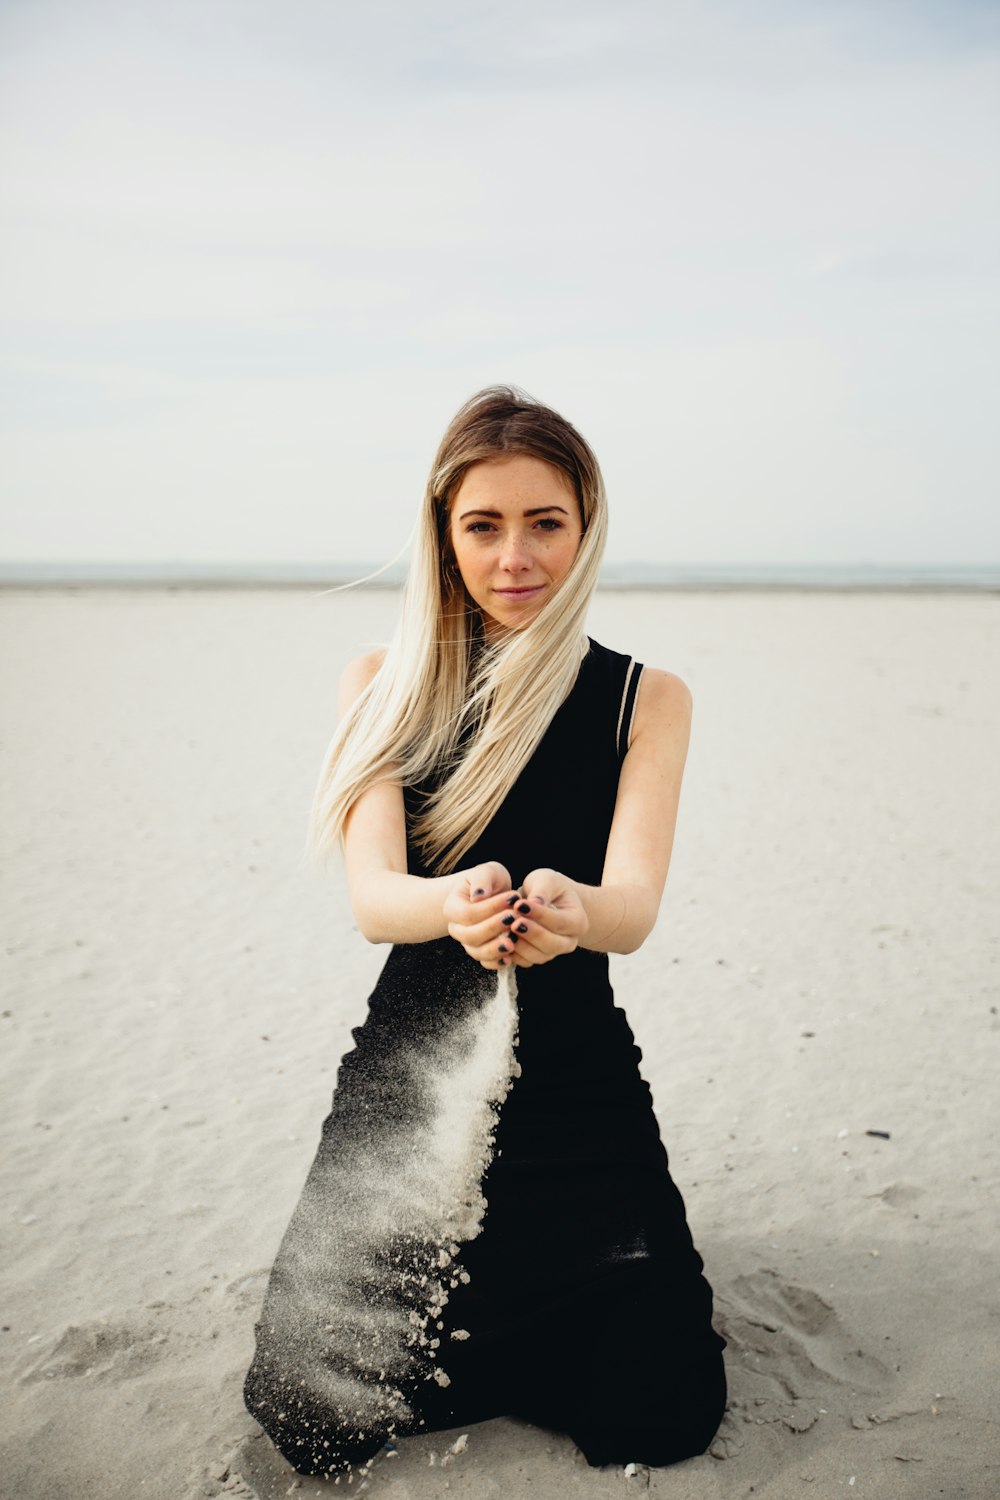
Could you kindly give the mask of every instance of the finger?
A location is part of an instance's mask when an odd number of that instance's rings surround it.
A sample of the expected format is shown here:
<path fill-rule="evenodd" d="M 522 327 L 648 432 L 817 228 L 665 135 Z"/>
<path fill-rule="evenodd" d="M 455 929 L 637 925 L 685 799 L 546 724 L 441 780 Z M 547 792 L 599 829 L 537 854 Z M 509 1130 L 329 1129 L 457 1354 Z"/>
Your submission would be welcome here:
<path fill-rule="evenodd" d="M 575 936 L 551 931 L 539 922 L 528 918 L 520 918 L 511 930 L 510 937 L 519 950 L 530 951 L 538 956 L 535 961 L 543 961 L 574 949 L 578 945 Z"/>
<path fill-rule="evenodd" d="M 526 967 L 540 961 L 544 961 L 544 955 L 520 934 L 506 932 L 492 947 L 500 959 L 520 967 Z"/>
<path fill-rule="evenodd" d="M 504 955 L 498 954 L 495 944 L 482 947 L 471 947 L 462 945 L 468 956 L 486 968 L 495 969 Z"/>
<path fill-rule="evenodd" d="M 498 861 L 489 861 L 474 867 L 468 872 L 467 880 L 470 898 L 475 901 L 511 892 L 511 881 L 508 871 Z"/>
<path fill-rule="evenodd" d="M 506 930 L 491 933 L 485 941 L 479 941 L 470 936 L 470 929 L 453 924 L 449 934 L 456 939 L 468 955 L 478 961 L 489 959 L 495 962 L 501 959 L 511 960 L 516 952 L 518 944 Z"/>
<path fill-rule="evenodd" d="M 530 873 L 525 879 L 521 888 L 526 898 L 539 900 L 547 905 L 556 904 L 566 895 L 570 884 L 564 874 L 553 870 L 540 869 Z"/>
<path fill-rule="evenodd" d="M 563 951 L 561 947 L 557 950 L 553 949 L 550 942 L 547 947 L 532 940 L 530 936 L 515 931 L 504 935 L 495 946 L 495 950 L 499 956 L 514 960 L 520 966 L 547 962 L 559 952 Z M 560 944 L 564 941 L 558 938 Z"/>
<path fill-rule="evenodd" d="M 548 961 L 548 956 L 540 949 L 528 942 L 523 940 L 515 945 L 512 955 L 514 961 L 517 966 L 528 967 Z"/>
<path fill-rule="evenodd" d="M 580 904 L 577 892 L 566 885 L 549 882 L 542 885 L 525 886 L 523 899 L 531 906 L 533 912 L 562 912 L 576 910 Z"/>
<path fill-rule="evenodd" d="M 449 925 L 449 934 L 468 948 L 481 948 L 490 943 L 495 943 L 497 939 L 509 934 L 509 927 L 503 925 L 501 913 L 495 913 L 482 921 L 472 920 L 468 922 L 452 921 Z"/>
<path fill-rule="evenodd" d="M 530 921 L 551 934 L 558 935 L 573 936 L 578 929 L 580 920 L 580 913 L 576 908 L 566 909 L 551 905 L 542 905 L 536 902 L 530 903 Z M 520 920 L 528 920 L 528 918 L 521 916 Z"/>
<path fill-rule="evenodd" d="M 458 903 L 451 902 L 449 906 L 453 922 L 470 927 L 497 919 L 510 910 L 507 901 L 510 893 L 499 893 L 476 900 L 463 900 Z"/>

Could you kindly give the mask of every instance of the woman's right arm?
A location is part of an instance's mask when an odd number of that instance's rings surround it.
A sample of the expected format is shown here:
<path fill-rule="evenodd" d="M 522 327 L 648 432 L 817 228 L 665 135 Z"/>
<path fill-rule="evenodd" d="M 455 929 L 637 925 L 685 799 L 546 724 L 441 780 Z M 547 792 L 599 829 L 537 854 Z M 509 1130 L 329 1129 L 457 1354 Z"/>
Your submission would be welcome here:
<path fill-rule="evenodd" d="M 399 782 L 383 781 L 368 788 L 351 807 L 344 829 L 345 863 L 353 913 L 363 935 L 372 943 L 419 943 L 449 935 L 455 924 L 473 919 L 479 924 L 507 912 L 506 898 L 510 893 L 510 875 L 497 863 L 438 877 L 423 877 L 407 874 L 406 828 L 402 786 Z M 339 711 L 342 718 L 371 681 L 381 665 L 385 652 L 373 651 L 347 665 L 340 682 Z"/>

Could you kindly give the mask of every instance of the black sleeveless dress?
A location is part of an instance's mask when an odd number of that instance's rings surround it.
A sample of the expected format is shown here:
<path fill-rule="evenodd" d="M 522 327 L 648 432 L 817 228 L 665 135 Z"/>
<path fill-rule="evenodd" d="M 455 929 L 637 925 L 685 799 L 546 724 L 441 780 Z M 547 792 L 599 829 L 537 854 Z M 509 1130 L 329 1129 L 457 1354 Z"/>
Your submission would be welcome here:
<path fill-rule="evenodd" d="M 634 1037 L 609 985 L 607 955 L 581 949 L 529 969 L 493 974 L 446 939 L 392 948 L 339 1073 L 321 1144 L 271 1272 L 245 1389 L 246 1406 L 293 1465 L 304 1473 L 337 1473 L 372 1456 L 389 1437 L 511 1415 L 571 1434 L 591 1463 L 668 1463 L 705 1451 L 724 1411 L 723 1339 L 712 1328 L 712 1295 L 668 1166 Z M 499 860 L 517 887 L 534 868 L 554 868 L 585 884 L 599 886 L 641 666 L 591 641 L 576 682 L 500 810 L 460 864 Z M 410 873 L 429 874 L 411 846 Z"/>

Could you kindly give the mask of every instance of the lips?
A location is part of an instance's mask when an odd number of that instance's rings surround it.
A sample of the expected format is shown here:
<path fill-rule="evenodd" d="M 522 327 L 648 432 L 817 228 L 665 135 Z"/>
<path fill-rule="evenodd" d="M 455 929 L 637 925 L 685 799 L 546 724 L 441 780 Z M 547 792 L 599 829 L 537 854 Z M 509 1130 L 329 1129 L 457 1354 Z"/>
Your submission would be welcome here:
<path fill-rule="evenodd" d="M 521 588 L 493 589 L 494 594 L 506 599 L 515 600 L 532 597 L 540 593 L 546 585 L 540 584 L 538 585 Z"/>

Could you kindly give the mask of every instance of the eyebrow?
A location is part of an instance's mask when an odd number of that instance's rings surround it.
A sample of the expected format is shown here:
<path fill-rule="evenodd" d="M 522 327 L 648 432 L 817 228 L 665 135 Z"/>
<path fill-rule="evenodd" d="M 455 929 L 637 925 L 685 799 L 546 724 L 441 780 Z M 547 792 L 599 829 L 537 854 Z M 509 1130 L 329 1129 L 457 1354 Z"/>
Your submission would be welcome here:
<path fill-rule="evenodd" d="M 470 509 L 461 513 L 460 519 L 465 519 L 472 516 L 482 516 L 490 518 L 503 518 L 503 513 L 497 510 L 483 509 Z M 557 511 L 565 515 L 569 514 L 565 508 L 559 505 L 552 505 L 529 509 L 523 512 L 524 517 L 532 517 L 553 511 Z"/>

